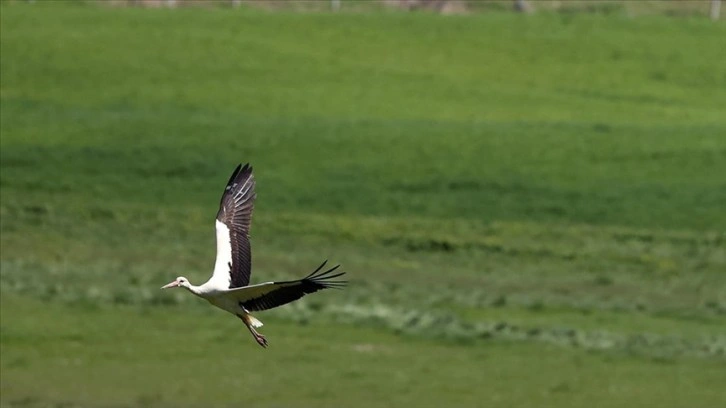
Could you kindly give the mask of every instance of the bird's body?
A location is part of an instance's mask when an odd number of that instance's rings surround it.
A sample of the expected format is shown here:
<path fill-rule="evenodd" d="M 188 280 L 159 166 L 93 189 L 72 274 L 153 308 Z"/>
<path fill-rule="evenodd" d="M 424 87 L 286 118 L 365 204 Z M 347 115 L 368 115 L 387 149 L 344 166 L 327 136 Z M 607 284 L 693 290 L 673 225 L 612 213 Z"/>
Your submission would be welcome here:
<path fill-rule="evenodd" d="M 257 342 L 263 347 L 267 347 L 267 340 L 254 329 L 263 326 L 250 312 L 265 310 L 280 306 L 322 289 L 343 287 L 347 282 L 334 279 L 345 274 L 341 272 L 335 273 L 337 266 L 322 272 L 325 261 L 312 273 L 300 280 L 261 283 L 256 285 L 249 285 L 251 270 L 251 248 L 249 240 L 249 230 L 254 202 L 256 196 L 254 179 L 251 168 L 248 164 L 236 168 L 228 182 L 222 197 L 215 224 L 217 239 L 217 255 L 213 275 L 207 282 L 199 286 L 192 285 L 186 278 L 180 277 L 161 288 L 183 287 L 194 294 L 208 301 L 213 305 L 237 316 L 243 321 Z"/>

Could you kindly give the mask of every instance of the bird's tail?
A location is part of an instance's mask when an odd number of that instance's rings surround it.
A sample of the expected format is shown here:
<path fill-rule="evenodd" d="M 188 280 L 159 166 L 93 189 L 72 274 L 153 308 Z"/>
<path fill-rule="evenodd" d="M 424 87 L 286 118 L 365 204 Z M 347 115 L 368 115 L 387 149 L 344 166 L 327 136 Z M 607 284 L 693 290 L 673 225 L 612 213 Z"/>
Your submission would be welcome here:
<path fill-rule="evenodd" d="M 247 316 L 249 320 L 250 325 L 255 328 L 258 328 L 263 326 L 263 323 L 252 315 L 248 314 Z"/>

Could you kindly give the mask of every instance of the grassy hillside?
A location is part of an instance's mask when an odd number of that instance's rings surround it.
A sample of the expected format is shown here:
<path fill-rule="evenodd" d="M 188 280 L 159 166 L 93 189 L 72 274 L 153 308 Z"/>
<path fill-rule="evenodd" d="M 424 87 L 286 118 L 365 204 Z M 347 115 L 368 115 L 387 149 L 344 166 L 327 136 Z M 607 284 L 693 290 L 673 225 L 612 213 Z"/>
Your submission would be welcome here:
<path fill-rule="evenodd" d="M 726 347 L 726 211 L 726 125 L 725 26 L 704 20 L 602 16 L 484 14 L 451 18 L 425 14 L 291 14 L 242 9 L 112 9 L 84 6 L 3 3 L 0 18 L 0 192 L 1 406 L 171 406 L 204 404 L 262 406 L 478 405 L 578 407 L 596 400 L 603 406 L 642 405 L 712 407 L 722 401 Z M 224 183 L 236 163 L 253 163 L 259 188 L 253 227 L 255 281 L 302 276 L 326 257 L 343 264 L 353 282 L 346 292 L 325 293 L 261 316 L 272 348 L 259 350 L 239 323 L 182 292 L 161 292 L 157 288 L 180 274 L 199 284 L 210 274 L 214 255 L 213 218 Z"/>

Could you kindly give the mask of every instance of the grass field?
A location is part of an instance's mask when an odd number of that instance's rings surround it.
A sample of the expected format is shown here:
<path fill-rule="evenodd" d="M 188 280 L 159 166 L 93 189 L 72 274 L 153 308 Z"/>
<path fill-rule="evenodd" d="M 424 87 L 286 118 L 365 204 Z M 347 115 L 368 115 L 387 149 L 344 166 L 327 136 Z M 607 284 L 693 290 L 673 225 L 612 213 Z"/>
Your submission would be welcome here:
<path fill-rule="evenodd" d="M 725 25 L 701 19 L 539 13 L 528 17 L 505 13 L 445 17 L 422 13 L 299 14 L 245 9 L 131 9 L 40 3 L 1 4 L 0 127 L 0 357 L 0 407 L 139 406 L 366 407 L 375 406 L 716 407 L 726 399 L 726 162 L 726 78 Z M 352 282 L 345 292 L 323 293 L 260 315 L 271 348 L 260 349 L 237 320 L 184 293 L 157 290 L 180 274 L 199 284 L 208 278 L 214 261 L 213 219 L 225 181 L 237 162 L 254 164 L 258 191 L 253 227 L 254 281 L 305 276 L 325 258 L 343 265 Z"/>

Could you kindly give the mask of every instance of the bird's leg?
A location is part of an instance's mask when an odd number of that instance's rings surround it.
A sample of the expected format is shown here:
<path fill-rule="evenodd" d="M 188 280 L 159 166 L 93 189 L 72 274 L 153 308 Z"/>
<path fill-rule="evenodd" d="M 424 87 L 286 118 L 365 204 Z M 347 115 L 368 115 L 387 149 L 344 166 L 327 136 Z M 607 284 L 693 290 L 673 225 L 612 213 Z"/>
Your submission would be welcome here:
<path fill-rule="evenodd" d="M 254 329 L 251 325 L 247 325 L 248 328 L 259 345 L 265 348 L 269 345 L 265 337 Z"/>
<path fill-rule="evenodd" d="M 261 334 L 254 328 L 250 319 L 246 314 L 237 315 L 244 323 L 258 344 L 264 348 L 268 347 L 268 343 L 265 337 Z"/>

